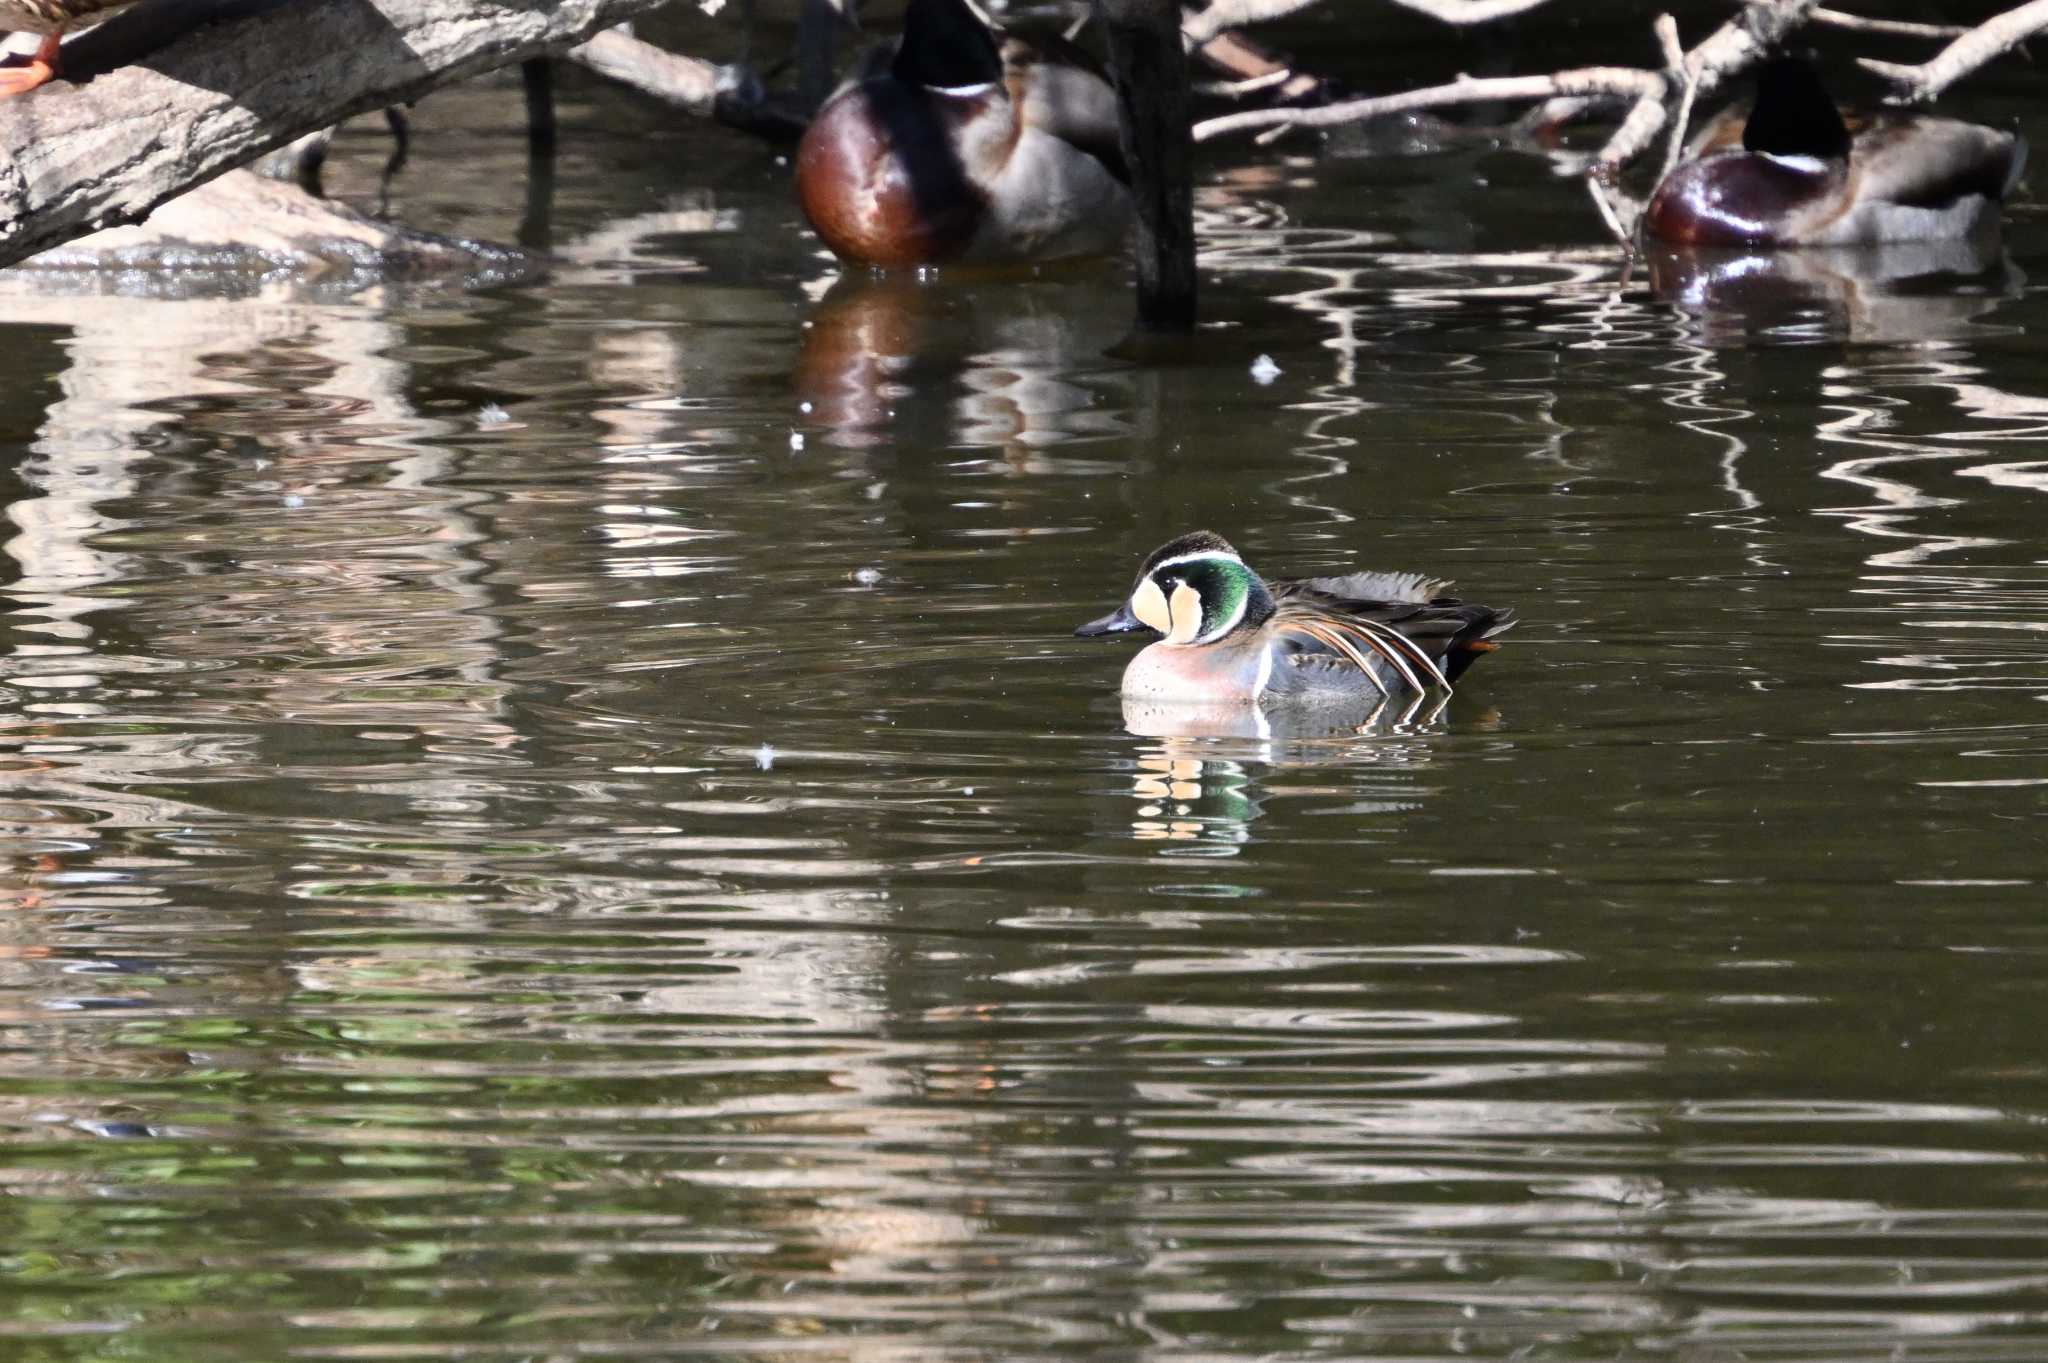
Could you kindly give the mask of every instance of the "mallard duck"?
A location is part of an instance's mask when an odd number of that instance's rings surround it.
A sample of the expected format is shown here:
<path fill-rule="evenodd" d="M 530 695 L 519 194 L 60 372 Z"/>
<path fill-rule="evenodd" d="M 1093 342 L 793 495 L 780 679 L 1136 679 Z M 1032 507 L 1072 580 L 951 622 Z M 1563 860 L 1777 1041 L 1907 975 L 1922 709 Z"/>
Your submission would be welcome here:
<path fill-rule="evenodd" d="M 1122 677 L 1123 696 L 1148 701 L 1245 704 L 1332 703 L 1444 694 L 1479 655 L 1497 648 L 1492 639 L 1516 623 L 1514 610 L 1470 604 L 1445 594 L 1450 584 L 1418 574 L 1362 572 L 1343 576 L 1266 581 L 1220 536 L 1200 530 L 1174 539 L 1148 555 L 1127 598 L 1116 610 L 1075 630 L 1083 638 L 1150 629 L 1164 636 L 1134 657 Z"/>
<path fill-rule="evenodd" d="M 1832 246 L 1967 238 L 1996 220 L 1999 206 L 2025 165 L 2025 142 L 2013 134 L 1956 120 L 1893 111 L 1846 123 L 1809 62 L 1780 56 L 1761 67 L 1755 102 L 1746 117 L 1726 114 L 1712 121 L 1654 193 L 1643 217 L 1647 234 L 1669 242 L 1716 246 Z"/>
<path fill-rule="evenodd" d="M 0 98 L 25 93 L 46 83 L 58 74 L 61 38 L 68 32 L 89 27 L 132 5 L 137 0 L 0 0 L 0 30 L 25 31 L 45 35 L 34 56 L 24 65 L 0 68 Z"/>
<path fill-rule="evenodd" d="M 842 258 L 869 265 L 901 268 L 949 261 L 1024 262 L 1106 253 L 1122 243 L 1132 211 L 1113 90 L 1100 72 L 1072 44 L 997 36 L 963 0 L 909 0 L 901 40 L 886 65 L 855 78 L 829 99 L 806 130 L 796 158 L 796 184 L 802 211 L 826 244 Z"/>

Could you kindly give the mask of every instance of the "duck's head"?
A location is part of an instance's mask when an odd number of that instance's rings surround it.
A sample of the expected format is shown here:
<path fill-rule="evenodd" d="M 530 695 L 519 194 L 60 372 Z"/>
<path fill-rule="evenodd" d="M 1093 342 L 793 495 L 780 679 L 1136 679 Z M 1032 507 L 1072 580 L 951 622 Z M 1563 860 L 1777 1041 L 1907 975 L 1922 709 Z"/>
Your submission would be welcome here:
<path fill-rule="evenodd" d="M 1644 214 L 1645 229 L 1652 237 L 1683 244 L 1722 246 L 1789 244 L 1812 238 L 1847 207 L 1850 132 L 1809 61 L 1783 55 L 1767 62 L 1759 71 L 1755 103 L 1743 123 L 1741 147 L 1725 146 L 1687 159 L 1674 168 L 1654 192 Z"/>
<path fill-rule="evenodd" d="M 1811 63 L 1799 57 L 1777 56 L 1768 61 L 1759 69 L 1755 102 L 1745 122 L 1742 139 L 1744 150 L 1796 166 L 1837 161 L 1847 156 L 1852 145 L 1849 130 Z"/>
<path fill-rule="evenodd" d="M 964 0 L 910 0 L 905 12 L 902 35 L 889 71 L 898 81 L 946 95 L 969 96 L 983 93 L 1002 81 L 1005 72 L 998 43 L 984 19 Z"/>
<path fill-rule="evenodd" d="M 1214 643 L 1241 628 L 1254 627 L 1272 615 L 1275 603 L 1264 583 L 1225 539 L 1208 531 L 1198 531 L 1174 539 L 1147 556 L 1125 601 L 1114 611 L 1075 630 L 1078 637 L 1097 637 L 1143 630 L 1157 631 L 1169 645 L 1201 645 Z"/>

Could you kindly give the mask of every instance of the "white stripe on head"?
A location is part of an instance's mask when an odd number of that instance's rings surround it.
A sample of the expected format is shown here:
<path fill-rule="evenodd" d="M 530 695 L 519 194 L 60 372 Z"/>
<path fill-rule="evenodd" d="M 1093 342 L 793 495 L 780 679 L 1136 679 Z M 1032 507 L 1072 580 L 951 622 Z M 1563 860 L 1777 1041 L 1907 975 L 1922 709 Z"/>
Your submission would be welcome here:
<path fill-rule="evenodd" d="M 991 80 L 967 85 L 951 86 L 924 86 L 928 91 L 934 94 L 955 98 L 971 98 L 990 92 L 996 88 L 996 83 Z"/>
<path fill-rule="evenodd" d="M 1155 573 L 1163 569 L 1188 563 L 1212 559 L 1233 562 L 1243 567 L 1242 559 L 1235 553 L 1219 550 L 1203 550 L 1169 558 L 1154 565 L 1150 571 Z"/>

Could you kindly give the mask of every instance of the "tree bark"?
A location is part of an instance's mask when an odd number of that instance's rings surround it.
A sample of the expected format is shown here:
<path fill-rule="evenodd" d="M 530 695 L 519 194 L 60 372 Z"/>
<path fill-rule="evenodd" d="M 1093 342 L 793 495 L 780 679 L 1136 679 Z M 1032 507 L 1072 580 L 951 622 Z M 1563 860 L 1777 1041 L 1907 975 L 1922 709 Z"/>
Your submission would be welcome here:
<path fill-rule="evenodd" d="M 218 0 L 211 6 L 180 0 L 173 4 L 141 6 L 66 45 L 67 81 L 0 104 L 0 267 L 97 229 L 138 220 L 175 195 L 341 118 L 417 98 L 438 85 L 571 46 L 610 26 L 659 7 L 665 0 Z"/>
<path fill-rule="evenodd" d="M 1096 10 L 1104 25 L 1120 110 L 1124 153 L 1130 169 L 1138 221 L 1136 252 L 1138 319 L 1141 330 L 1157 332 L 1192 331 L 1197 320 L 1196 248 L 1193 223 L 1191 101 L 1188 62 L 1182 41 L 1178 0 L 1096 0 Z"/>

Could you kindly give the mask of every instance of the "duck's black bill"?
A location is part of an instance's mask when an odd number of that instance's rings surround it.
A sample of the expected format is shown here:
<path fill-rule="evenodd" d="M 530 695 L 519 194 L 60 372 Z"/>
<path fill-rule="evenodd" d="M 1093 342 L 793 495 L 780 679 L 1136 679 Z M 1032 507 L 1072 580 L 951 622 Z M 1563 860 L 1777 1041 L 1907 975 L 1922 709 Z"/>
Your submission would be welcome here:
<path fill-rule="evenodd" d="M 1132 614 L 1127 602 L 1113 612 L 1080 626 L 1073 632 L 1077 637 L 1092 638 L 1151 629 Z"/>

